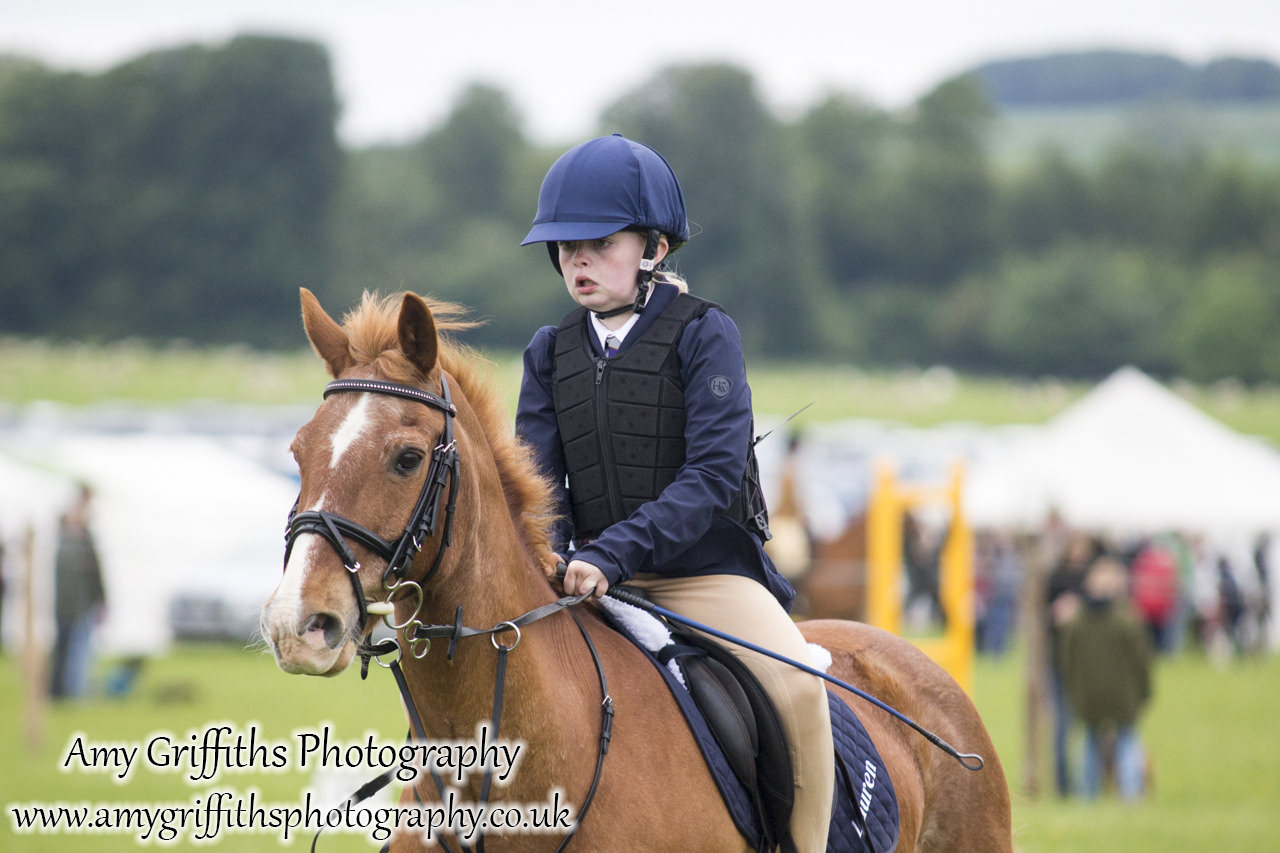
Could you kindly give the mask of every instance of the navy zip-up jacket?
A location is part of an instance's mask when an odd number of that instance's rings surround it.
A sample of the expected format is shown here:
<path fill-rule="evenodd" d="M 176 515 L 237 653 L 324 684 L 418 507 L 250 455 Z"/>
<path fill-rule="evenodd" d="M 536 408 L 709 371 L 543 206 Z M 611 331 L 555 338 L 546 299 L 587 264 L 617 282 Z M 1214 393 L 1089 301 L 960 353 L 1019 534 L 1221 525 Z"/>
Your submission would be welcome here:
<path fill-rule="evenodd" d="M 755 535 L 725 514 L 741 486 L 746 463 L 745 450 L 753 439 L 751 400 L 739 333 L 733 321 L 721 310 L 713 309 L 688 324 L 677 347 L 684 389 L 686 458 L 674 481 L 657 497 L 623 520 L 613 524 L 588 544 L 579 543 L 572 557 L 597 565 L 613 586 L 642 571 L 678 577 L 705 574 L 736 574 L 751 577 L 764 584 L 788 608 L 795 592 L 774 566 Z M 516 433 L 533 449 L 542 471 L 552 479 L 556 492 L 556 509 L 561 517 L 553 544 L 564 555 L 573 536 L 571 509 L 566 490 L 566 468 L 553 399 L 556 326 L 541 327 L 524 352 L 524 369 L 516 421 Z M 637 340 L 680 292 L 672 284 L 656 283 L 645 309 L 623 342 L 624 351 Z M 604 357 L 594 330 L 586 336 L 596 357 Z"/>

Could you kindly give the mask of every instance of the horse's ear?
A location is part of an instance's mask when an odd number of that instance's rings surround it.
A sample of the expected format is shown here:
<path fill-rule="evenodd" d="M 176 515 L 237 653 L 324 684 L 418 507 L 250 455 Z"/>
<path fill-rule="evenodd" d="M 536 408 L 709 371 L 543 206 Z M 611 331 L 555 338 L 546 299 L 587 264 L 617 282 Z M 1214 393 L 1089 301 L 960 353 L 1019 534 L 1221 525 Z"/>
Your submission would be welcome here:
<path fill-rule="evenodd" d="M 438 355 L 438 341 L 435 323 L 429 308 L 425 301 L 414 293 L 406 292 L 403 297 L 398 323 L 398 337 L 401 349 L 408 360 L 417 367 L 424 377 L 434 368 Z"/>
<path fill-rule="evenodd" d="M 305 288 L 300 288 L 300 294 L 303 320 L 306 333 L 315 351 L 325 362 L 331 375 L 337 379 L 352 363 L 348 338 L 342 327 L 326 313 L 313 293 Z"/>

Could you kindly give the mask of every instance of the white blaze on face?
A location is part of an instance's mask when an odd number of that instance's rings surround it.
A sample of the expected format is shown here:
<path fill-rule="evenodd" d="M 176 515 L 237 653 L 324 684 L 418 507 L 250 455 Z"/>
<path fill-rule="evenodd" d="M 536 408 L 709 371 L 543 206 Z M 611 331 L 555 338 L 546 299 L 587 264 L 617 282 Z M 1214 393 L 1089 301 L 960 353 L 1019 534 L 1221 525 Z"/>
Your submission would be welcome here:
<path fill-rule="evenodd" d="M 333 434 L 331 440 L 331 454 L 330 467 L 334 471 L 338 466 L 343 456 L 360 436 L 364 433 L 368 425 L 368 417 L 371 395 L 361 393 L 355 406 L 350 410 L 340 426 Z"/>
<path fill-rule="evenodd" d="M 274 595 L 272 609 L 283 618 L 294 621 L 301 608 L 301 592 L 315 547 L 328 547 L 324 538 L 316 535 L 306 535 L 296 540 L 285 569 L 283 578 Z M 331 470 L 335 470 L 346 453 L 368 427 L 371 395 L 363 393 L 332 436 L 330 466 Z M 326 494 L 322 494 L 319 500 L 312 506 L 299 509 L 309 511 L 318 511 L 324 508 Z"/>
<path fill-rule="evenodd" d="M 307 569 L 310 562 L 313 548 L 322 541 L 319 536 L 309 535 L 297 539 L 290 553 L 283 577 L 272 598 L 270 608 L 273 622 L 282 627 L 289 626 L 296 626 L 302 605 L 301 592 Z M 316 508 L 323 506 L 323 498 Z"/>

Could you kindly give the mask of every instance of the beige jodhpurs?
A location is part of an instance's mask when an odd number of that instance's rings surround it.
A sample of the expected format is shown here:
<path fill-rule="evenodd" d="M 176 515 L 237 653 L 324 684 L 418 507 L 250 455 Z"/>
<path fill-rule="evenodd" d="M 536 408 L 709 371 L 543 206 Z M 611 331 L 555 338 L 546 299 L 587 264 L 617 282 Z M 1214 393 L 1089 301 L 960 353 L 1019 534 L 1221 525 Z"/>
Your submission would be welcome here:
<path fill-rule="evenodd" d="M 824 853 L 826 846 L 834 788 L 834 756 L 825 684 L 820 678 L 726 641 L 725 646 L 749 667 L 775 703 L 789 740 L 795 787 L 795 803 L 791 821 L 791 832 L 799 853 Z M 804 663 L 810 663 L 807 644 L 793 621 L 766 587 L 751 578 L 734 575 L 716 575 L 670 578 L 653 574 L 639 574 L 625 584 L 643 590 L 657 606 Z"/>

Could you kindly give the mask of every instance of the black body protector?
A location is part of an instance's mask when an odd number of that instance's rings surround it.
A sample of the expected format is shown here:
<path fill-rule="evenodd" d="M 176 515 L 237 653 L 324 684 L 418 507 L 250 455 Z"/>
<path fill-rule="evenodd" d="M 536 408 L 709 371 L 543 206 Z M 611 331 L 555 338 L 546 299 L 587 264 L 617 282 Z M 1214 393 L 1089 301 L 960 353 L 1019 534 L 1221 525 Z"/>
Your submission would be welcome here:
<path fill-rule="evenodd" d="M 554 353 L 555 377 L 553 396 L 564 451 L 576 541 L 581 544 L 597 537 L 607 527 L 626 518 L 643 504 L 654 499 L 674 480 L 685 459 L 685 422 L 684 391 L 677 348 L 687 323 L 718 307 L 714 302 L 681 293 L 627 350 L 609 359 L 595 356 L 587 336 L 591 334 L 583 307 L 569 313 L 558 328 Z M 726 513 L 765 541 L 770 537 L 753 444 L 747 444 L 742 488 Z"/>

